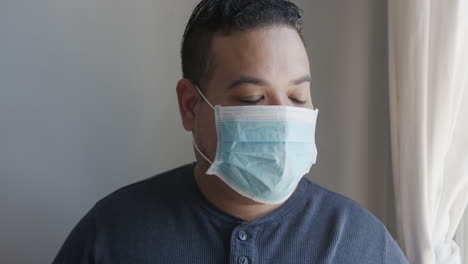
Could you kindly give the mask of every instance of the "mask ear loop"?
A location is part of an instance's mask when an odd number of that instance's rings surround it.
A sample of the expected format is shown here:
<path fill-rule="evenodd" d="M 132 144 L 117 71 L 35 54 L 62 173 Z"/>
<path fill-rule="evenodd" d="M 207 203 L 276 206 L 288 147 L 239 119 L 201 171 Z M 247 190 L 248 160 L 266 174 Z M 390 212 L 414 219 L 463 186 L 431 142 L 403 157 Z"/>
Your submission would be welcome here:
<path fill-rule="evenodd" d="M 211 164 L 213 164 L 213 162 L 204 155 L 197 145 L 195 141 L 195 139 L 192 133 L 192 142 L 194 146 L 197 151 L 205 160 Z M 197 85 L 195 85 L 195 87 L 197 90 L 199 94 L 210 107 L 214 110 L 216 109 L 213 106 L 207 99 L 203 94 Z"/>
<path fill-rule="evenodd" d="M 208 100 L 201 91 L 197 85 L 195 85 L 195 87 L 200 95 L 209 106 L 214 110 L 215 110 L 215 108 Z"/>
<path fill-rule="evenodd" d="M 193 144 L 197 151 L 205 160 L 211 164 L 213 164 L 213 162 L 206 157 L 201 151 L 195 142 L 195 141 L 194 137 L 192 140 Z"/>

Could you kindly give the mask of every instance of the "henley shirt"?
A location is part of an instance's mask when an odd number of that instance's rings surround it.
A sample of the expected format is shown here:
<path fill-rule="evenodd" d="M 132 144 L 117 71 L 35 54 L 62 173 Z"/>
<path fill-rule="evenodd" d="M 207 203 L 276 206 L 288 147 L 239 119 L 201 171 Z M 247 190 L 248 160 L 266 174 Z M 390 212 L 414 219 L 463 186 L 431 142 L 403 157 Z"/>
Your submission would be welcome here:
<path fill-rule="evenodd" d="M 207 200 L 199 190 L 195 181 L 193 170 L 195 162 L 123 187 L 100 200 L 94 206 L 77 224 L 68 236 L 54 260 L 53 264 L 95 263 L 106 264 L 130 263 L 173 264 L 219 264 L 223 263 L 238 264 L 276 263 L 281 264 L 323 264 L 327 263 L 348 264 L 391 264 L 408 263 L 401 250 L 385 227 L 378 219 L 357 203 L 347 198 L 324 188 L 303 177 L 295 191 L 287 201 L 270 213 L 251 222 L 247 222 L 216 207 Z"/>

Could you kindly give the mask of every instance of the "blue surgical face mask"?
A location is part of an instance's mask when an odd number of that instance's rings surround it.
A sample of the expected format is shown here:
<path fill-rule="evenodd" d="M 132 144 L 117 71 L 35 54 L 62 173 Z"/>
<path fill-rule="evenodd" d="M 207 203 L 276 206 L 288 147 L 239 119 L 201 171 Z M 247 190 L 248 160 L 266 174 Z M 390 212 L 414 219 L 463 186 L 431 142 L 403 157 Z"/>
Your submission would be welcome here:
<path fill-rule="evenodd" d="M 317 153 L 315 142 L 315 128 L 318 111 L 300 107 L 282 106 L 232 106 L 224 107 L 218 106 L 214 107 L 205 97 L 197 87 L 198 91 L 205 101 L 214 109 L 217 135 L 217 149 L 214 162 L 207 158 L 200 150 L 195 142 L 193 142 L 196 149 L 211 165 L 205 174 L 215 175 L 238 193 L 260 203 L 271 204 L 278 204 L 288 199 L 294 191 L 298 183 L 316 161 Z"/>

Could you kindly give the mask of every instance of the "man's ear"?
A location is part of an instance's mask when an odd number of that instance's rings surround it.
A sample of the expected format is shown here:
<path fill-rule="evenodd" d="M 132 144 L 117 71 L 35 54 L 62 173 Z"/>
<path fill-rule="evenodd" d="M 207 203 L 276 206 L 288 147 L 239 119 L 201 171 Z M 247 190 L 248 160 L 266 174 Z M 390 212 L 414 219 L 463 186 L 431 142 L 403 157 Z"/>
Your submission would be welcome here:
<path fill-rule="evenodd" d="M 190 80 L 186 79 L 181 79 L 178 83 L 176 88 L 179 108 L 182 120 L 183 126 L 187 131 L 192 131 L 194 127 L 196 114 L 195 113 L 195 108 L 198 98 L 197 91 L 194 84 Z"/>

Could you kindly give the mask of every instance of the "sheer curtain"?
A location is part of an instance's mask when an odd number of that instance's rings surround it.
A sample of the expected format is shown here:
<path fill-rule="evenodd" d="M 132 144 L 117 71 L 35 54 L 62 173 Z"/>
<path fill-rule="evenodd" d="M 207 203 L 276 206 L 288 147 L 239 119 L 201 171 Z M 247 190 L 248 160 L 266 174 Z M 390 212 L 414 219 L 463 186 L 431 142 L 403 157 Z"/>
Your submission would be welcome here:
<path fill-rule="evenodd" d="M 389 54 L 392 155 L 397 216 L 398 239 L 410 262 L 425 264 L 460 264 L 460 249 L 453 239 L 468 200 L 468 0 L 389 0 Z"/>
<path fill-rule="evenodd" d="M 468 263 L 468 209 L 465 209 L 465 214 L 461 222 L 457 231 L 456 238 L 457 243 L 459 246 L 461 250 L 461 257 L 462 263 Z"/>

